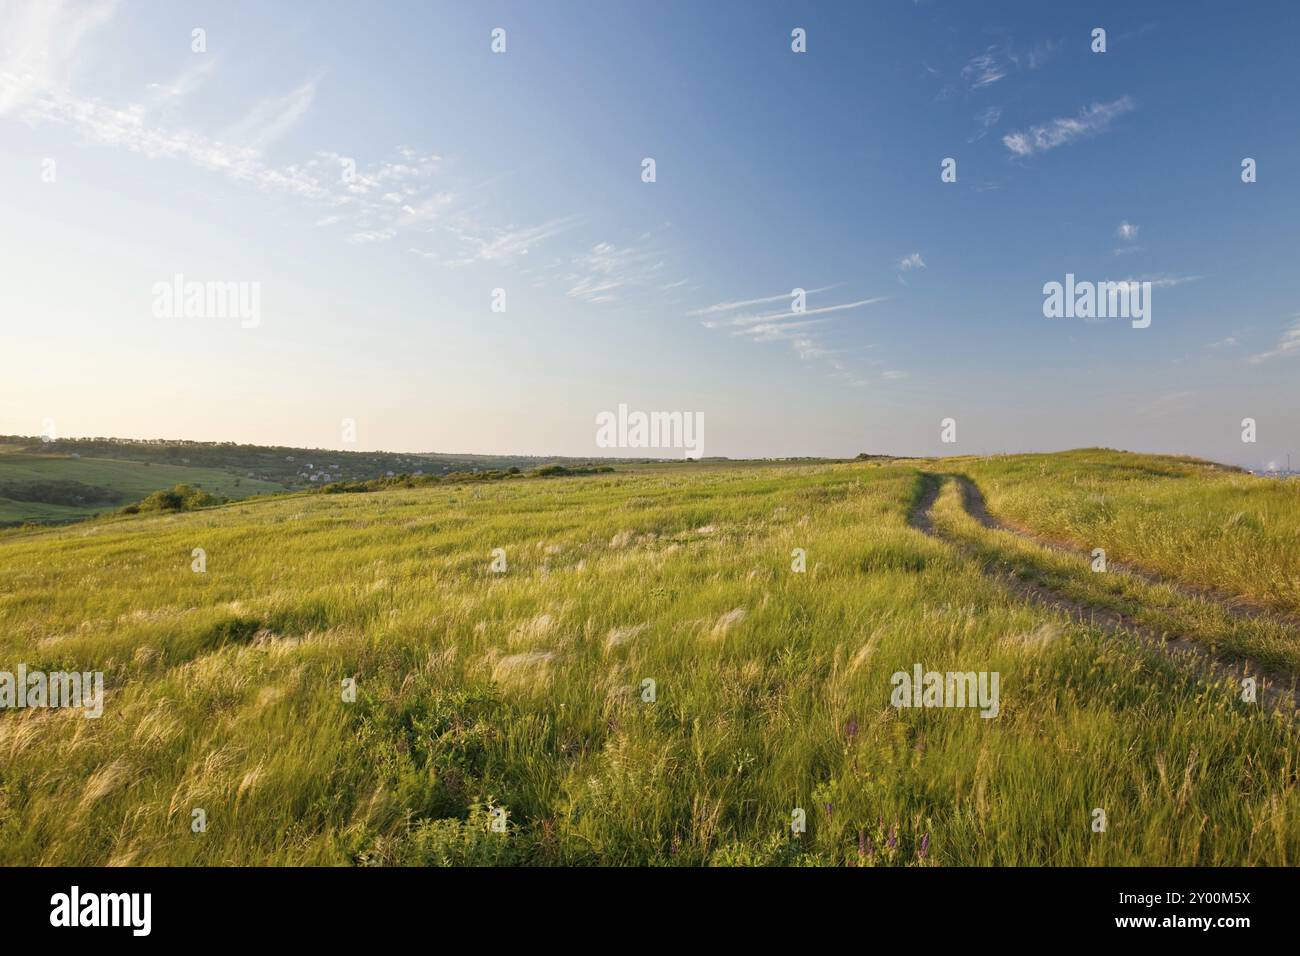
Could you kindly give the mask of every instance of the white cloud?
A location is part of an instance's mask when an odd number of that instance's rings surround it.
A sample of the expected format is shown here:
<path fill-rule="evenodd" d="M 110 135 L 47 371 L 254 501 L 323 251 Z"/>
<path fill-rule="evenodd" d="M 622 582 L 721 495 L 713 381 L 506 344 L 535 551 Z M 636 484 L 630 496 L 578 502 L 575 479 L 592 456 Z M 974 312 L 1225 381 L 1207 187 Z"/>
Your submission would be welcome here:
<path fill-rule="evenodd" d="M 1274 358 L 1293 355 L 1300 355 L 1300 313 L 1296 313 L 1292 324 L 1283 331 L 1276 345 L 1270 350 L 1250 356 L 1248 361 L 1257 364 Z"/>
<path fill-rule="evenodd" d="M 988 47 L 984 51 L 968 60 L 961 70 L 961 77 L 970 91 L 974 91 L 993 85 L 1009 75 L 1013 69 L 1038 69 L 1053 51 L 1055 45 L 1050 41 L 1039 41 L 1027 50 L 1015 50 L 1011 41 Z"/>
<path fill-rule="evenodd" d="M 409 226 L 438 217 L 442 212 L 454 202 L 456 196 L 449 192 L 441 191 L 424 196 L 418 200 L 402 203 L 397 221 L 403 226 Z M 390 193 L 382 197 L 384 202 L 394 202 L 389 197 L 395 195 Z"/>
<path fill-rule="evenodd" d="M 223 139 L 241 143 L 247 147 L 259 151 L 285 135 L 310 109 L 316 93 L 317 81 L 313 80 L 303 84 L 285 96 L 266 98 L 258 102 L 241 121 L 234 125 L 223 135 Z"/>
<path fill-rule="evenodd" d="M 975 121 L 981 126 L 967 142 L 974 143 L 984 138 L 1000 119 L 1002 114 L 1002 107 L 990 106 L 974 116 Z"/>
<path fill-rule="evenodd" d="M 92 144 L 122 148 L 151 159 L 175 157 L 260 187 L 290 192 L 307 199 L 329 200 L 331 191 L 300 167 L 274 169 L 259 160 L 256 148 L 282 133 L 306 111 L 314 94 L 314 83 L 305 84 L 288 97 L 258 105 L 249 115 L 247 130 L 253 138 L 243 143 L 223 142 L 186 128 L 161 125 L 152 114 L 155 108 L 191 90 L 212 67 L 199 67 L 187 72 L 170 87 L 155 86 L 145 102 L 116 106 L 97 98 L 79 96 L 71 90 L 72 65 L 88 57 L 81 41 L 113 16 L 115 3 L 93 4 L 72 9 L 57 1 L 6 5 L 3 22 L 3 49 L 0 53 L 0 115 L 11 115 L 28 124 L 56 123 L 70 127 Z"/>
<path fill-rule="evenodd" d="M 920 252 L 914 252 L 910 254 L 902 257 L 896 262 L 896 268 L 900 271 L 908 271 L 926 268 L 926 264 L 923 260 Z"/>
<path fill-rule="evenodd" d="M 702 324 L 707 328 L 730 327 L 748 327 L 754 327 L 761 323 L 769 323 L 788 319 L 801 320 L 807 316 L 814 316 L 853 309 L 885 301 L 887 297 L 876 297 L 806 310 L 801 312 L 787 311 L 770 312 L 759 314 L 743 314 L 724 319 L 706 319 Z M 751 300 L 757 302 L 772 301 L 769 299 Z M 777 298 L 789 299 L 788 295 Z M 695 316 L 701 312 L 689 313 Z"/>
<path fill-rule="evenodd" d="M 650 236 L 641 236 L 641 245 L 619 246 L 609 242 L 600 242 L 572 258 L 573 270 L 561 277 L 569 284 L 567 296 L 595 303 L 616 301 L 616 291 L 628 287 L 663 286 L 665 259 L 661 250 L 648 243 Z"/>
<path fill-rule="evenodd" d="M 459 221 L 450 227 L 464 245 L 473 251 L 449 262 L 453 265 L 466 265 L 477 262 L 507 262 L 528 254 L 538 244 L 571 228 L 578 220 L 573 216 L 554 219 L 536 226 L 526 227 L 511 225 L 501 228 L 482 225 L 467 221 Z"/>
<path fill-rule="evenodd" d="M 754 299 L 719 303 L 705 308 L 689 312 L 688 315 L 695 316 L 717 313 L 755 305 L 764 304 L 780 301 L 792 301 L 793 291 L 786 293 Z M 830 290 L 834 286 L 826 286 L 804 291 L 807 295 Z"/>
<path fill-rule="evenodd" d="M 1050 56 L 1056 48 L 1056 42 L 1050 40 L 1037 42 L 1023 57 L 1028 68 L 1032 70 L 1038 69 Z M 1021 57 L 1011 56 L 1012 61 L 1019 65 Z"/>
<path fill-rule="evenodd" d="M 731 334 L 755 343 L 787 342 L 803 361 L 822 361 L 831 371 L 831 377 L 855 385 L 866 385 L 866 380 L 854 372 L 838 357 L 842 353 L 823 344 L 811 330 L 831 320 L 834 315 L 885 301 L 888 297 L 877 297 L 817 307 L 798 312 L 786 309 L 762 312 L 741 311 L 753 306 L 781 302 L 792 303 L 792 296 L 784 294 L 723 302 L 687 313 L 693 316 L 704 316 L 701 324 L 707 328 L 729 329 Z M 807 291 L 809 295 L 835 286 L 829 286 Z"/>
<path fill-rule="evenodd" d="M 1010 133 L 1003 137 L 1003 143 L 1014 156 L 1021 157 L 1052 149 L 1104 131 L 1114 119 L 1134 109 L 1135 105 L 1130 96 L 1124 96 L 1108 103 L 1095 103 L 1081 111 L 1077 117 L 1056 118 L 1045 124 L 1032 127 L 1027 131 Z"/>
<path fill-rule="evenodd" d="M 1135 277 L 1120 280 L 1131 285 L 1136 283 L 1149 282 L 1153 288 L 1170 288 L 1191 282 L 1198 281 L 1204 277 L 1200 275 L 1178 276 L 1166 274 L 1146 274 Z"/>
<path fill-rule="evenodd" d="M 746 337 L 755 342 L 791 340 L 799 338 L 807 342 L 812 341 L 799 333 L 799 330 L 808 328 L 821 324 L 826 320 L 819 319 L 784 322 L 764 322 L 750 325 L 747 327 L 734 330 L 732 334 Z"/>
<path fill-rule="evenodd" d="M 1131 242 L 1135 241 L 1140 229 L 1139 225 L 1132 224 L 1126 221 L 1122 221 L 1116 228 L 1115 233 L 1115 237 L 1127 242 Z"/>
<path fill-rule="evenodd" d="M 394 238 L 397 234 L 395 229 L 386 229 L 355 232 L 348 237 L 349 242 L 360 244 L 385 241 Z"/>
<path fill-rule="evenodd" d="M 200 86 L 216 68 L 219 58 L 216 53 L 195 57 L 195 63 L 184 71 L 168 84 L 152 83 L 148 85 L 149 95 L 148 99 L 150 107 L 163 107 L 175 105 L 186 98 Z"/>
<path fill-rule="evenodd" d="M 573 216 L 533 226 L 492 227 L 464 212 L 449 216 L 459 197 L 453 190 L 434 187 L 441 167 L 441 156 L 405 145 L 381 160 L 364 162 L 329 151 L 317 152 L 310 160 L 277 167 L 265 162 L 261 151 L 287 133 L 308 114 L 317 95 L 318 80 L 309 80 L 287 94 L 260 100 L 218 139 L 167 119 L 173 108 L 214 70 L 215 56 L 208 54 L 170 83 L 148 85 L 138 103 L 113 104 L 98 96 L 82 96 L 72 89 L 73 67 L 94 58 L 83 39 L 113 16 L 115 4 L 103 3 L 72 7 L 56 0 L 27 3 L 0 0 L 0 115 L 31 125 L 52 124 L 64 126 L 92 145 L 122 149 L 149 159 L 175 159 L 264 191 L 281 193 L 327 209 L 315 217 L 317 227 L 340 225 L 351 243 L 372 243 L 394 238 L 399 232 L 443 230 L 468 249 L 435 256 L 446 265 L 509 260 L 524 255 L 537 244 L 571 227 Z"/>
<path fill-rule="evenodd" d="M 66 87 L 71 83 L 73 67 L 78 61 L 77 49 L 84 37 L 113 18 L 116 2 L 94 3 L 71 9 L 61 0 L 36 0 L 32 2 L 5 3 L 0 10 L 0 116 L 26 106 L 49 89 Z"/>
<path fill-rule="evenodd" d="M 999 81 L 1007 75 L 1009 67 L 999 57 L 997 47 L 990 47 L 983 53 L 971 58 L 963 68 L 961 72 L 962 78 L 972 90 L 983 88 Z"/>

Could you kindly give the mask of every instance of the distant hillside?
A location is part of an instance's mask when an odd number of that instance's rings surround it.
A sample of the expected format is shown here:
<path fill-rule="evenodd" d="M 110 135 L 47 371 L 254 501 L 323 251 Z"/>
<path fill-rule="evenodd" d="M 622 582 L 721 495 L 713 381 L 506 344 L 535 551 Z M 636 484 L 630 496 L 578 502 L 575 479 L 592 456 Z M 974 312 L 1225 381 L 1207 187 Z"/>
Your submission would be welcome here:
<path fill-rule="evenodd" d="M 359 452 L 214 442 L 96 438 L 65 438 L 47 442 L 35 436 L 0 436 L 0 526 L 28 523 L 58 523 L 79 520 L 138 501 L 156 491 L 187 483 L 224 498 L 238 499 L 254 495 L 313 488 L 336 483 L 360 483 L 401 475 L 437 477 L 463 473 L 529 471 L 551 464 L 575 469 L 592 467 L 593 460 L 551 457 Z"/>
<path fill-rule="evenodd" d="M 198 487 L 220 497 L 234 499 L 284 491 L 284 484 L 242 477 L 229 470 L 185 464 L 170 464 L 62 454 L 33 454 L 0 448 L 0 527 L 29 523 L 48 524 L 80 520 L 136 502 L 156 491 L 183 483 Z"/>

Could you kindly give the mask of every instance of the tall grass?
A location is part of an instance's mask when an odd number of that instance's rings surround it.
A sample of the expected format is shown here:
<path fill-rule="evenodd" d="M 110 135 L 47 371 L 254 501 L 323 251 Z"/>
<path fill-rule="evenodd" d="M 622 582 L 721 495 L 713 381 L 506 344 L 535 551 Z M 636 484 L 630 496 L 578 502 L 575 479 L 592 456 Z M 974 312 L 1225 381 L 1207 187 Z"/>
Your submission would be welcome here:
<path fill-rule="evenodd" d="M 1025 455 L 969 461 L 962 468 L 983 488 L 991 509 L 1043 533 L 1059 537 L 1088 548 L 1101 547 L 1115 560 L 1128 561 L 1203 586 L 1224 590 L 1289 613 L 1300 613 L 1300 482 L 1265 478 L 1195 460 L 1149 456 L 1095 449 L 1049 455 Z"/>
<path fill-rule="evenodd" d="M 204 512 L 123 520 L 0 540 L 0 668 L 104 670 L 109 689 L 102 719 L 38 710 L 0 714 L 0 862 L 55 864 L 968 864 L 1294 864 L 1300 852 L 1295 781 L 1300 741 L 1295 726 L 1199 686 L 1154 654 L 1122 645 L 1010 596 L 962 554 L 906 525 L 921 476 L 903 464 L 651 469 L 599 477 L 244 502 Z M 924 668 L 1001 673 L 1001 715 L 989 721 L 970 709 L 899 710 L 890 706 L 891 674 Z M 492 549 L 505 548 L 508 571 L 491 572 Z M 191 571 L 193 548 L 207 551 L 207 573 Z M 806 811 L 807 833 L 790 832 L 794 809 Z M 807 572 L 791 571 L 793 549 L 806 549 Z M 341 699 L 345 677 L 357 678 L 356 702 Z M 1105 809 L 1107 831 L 1093 832 L 1093 809 Z M 207 832 L 192 832 L 195 809 L 206 811 Z M 505 813 L 507 833 L 492 832 L 495 810 Z M 654 680 L 656 701 L 643 701 L 645 679 Z"/>

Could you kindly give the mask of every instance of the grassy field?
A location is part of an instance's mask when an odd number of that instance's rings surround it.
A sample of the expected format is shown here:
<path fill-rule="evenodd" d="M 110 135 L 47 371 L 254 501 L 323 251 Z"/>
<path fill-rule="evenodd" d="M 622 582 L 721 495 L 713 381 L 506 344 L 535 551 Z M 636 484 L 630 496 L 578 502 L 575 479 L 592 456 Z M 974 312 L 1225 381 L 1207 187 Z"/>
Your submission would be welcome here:
<path fill-rule="evenodd" d="M 0 539 L 0 669 L 103 670 L 108 689 L 102 719 L 36 708 L 0 714 L 0 864 L 358 864 L 931 865 L 1296 864 L 1300 857 L 1300 733 L 1294 719 L 1241 701 L 1232 686 L 1206 683 L 1162 654 L 1024 600 L 987 573 L 982 547 L 1027 562 L 963 517 L 949 482 L 934 512 L 949 541 L 908 524 L 932 473 L 963 471 L 982 483 L 993 509 L 1089 545 L 1100 528 L 1114 554 L 1290 608 L 1289 590 L 1263 586 L 1294 571 L 1295 508 L 1271 486 L 1181 461 L 1092 452 L 981 461 L 656 467 L 610 475 L 244 501 L 205 511 L 94 522 Z M 891 707 L 892 674 L 924 669 L 999 673 L 1000 710 Z M 1242 644 L 1286 669 L 1296 660 L 1285 633 Z M 1234 549 L 1224 550 L 1221 525 L 1178 503 L 1180 494 L 1232 520 Z M 1062 586 L 1093 587 L 1074 570 L 1059 568 Z M 1102 495 L 1107 521 L 1090 517 L 1093 495 Z M 194 548 L 206 551 L 206 572 L 192 571 Z M 804 812 L 807 832 L 792 833 L 793 811 Z M 1197 616 L 1171 598 L 1164 614 Z M 344 679 L 356 678 L 355 701 L 345 700 Z"/>
<path fill-rule="evenodd" d="M 1053 455 L 1021 455 L 951 465 L 978 480 L 993 510 L 1039 532 L 1090 548 L 1101 547 L 1115 560 L 1130 561 L 1202 586 L 1219 589 L 1288 612 L 1300 612 L 1300 481 L 1279 481 L 1200 461 L 1133 455 L 1098 448 Z"/>
<path fill-rule="evenodd" d="M 210 493 L 232 499 L 283 491 L 283 485 L 239 476 L 223 469 L 94 458 L 75 458 L 65 455 L 38 455 L 0 451 L 0 486 L 10 483 L 25 484 L 34 482 L 73 481 L 93 487 L 111 489 L 121 496 L 120 505 L 134 502 L 157 490 L 183 483 L 200 486 Z M 70 505 L 5 498 L 0 490 L 0 526 L 33 522 L 44 523 L 70 521 L 117 509 L 115 504 Z"/>

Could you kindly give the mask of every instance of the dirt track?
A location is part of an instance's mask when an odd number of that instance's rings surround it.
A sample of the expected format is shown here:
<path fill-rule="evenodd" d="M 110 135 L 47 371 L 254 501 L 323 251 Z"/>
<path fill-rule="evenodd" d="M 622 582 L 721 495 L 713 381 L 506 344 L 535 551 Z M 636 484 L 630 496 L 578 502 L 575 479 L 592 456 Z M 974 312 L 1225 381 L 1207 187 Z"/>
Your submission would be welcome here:
<path fill-rule="evenodd" d="M 985 528 L 1007 533 L 1042 547 L 1089 560 L 1090 556 L 1083 551 L 1039 538 L 1035 534 L 1007 525 L 988 514 L 983 497 L 974 483 L 965 477 L 925 473 L 926 484 L 908 522 L 919 531 L 954 547 L 983 564 L 985 572 L 1018 597 L 1060 611 L 1076 622 L 1092 626 L 1113 637 L 1138 642 L 1159 651 L 1213 682 L 1231 678 L 1239 685 L 1242 678 L 1251 677 L 1257 681 L 1257 700 L 1266 706 L 1300 714 L 1300 697 L 1296 678 L 1271 672 L 1256 661 L 1241 657 L 1224 658 L 1196 640 L 1175 634 L 1164 633 L 1113 609 L 1090 604 L 1065 596 L 1047 586 L 990 566 L 968 546 L 937 530 L 930 514 L 945 480 L 958 481 L 964 510 Z M 1246 607 L 1205 591 L 1163 579 L 1130 567 L 1108 564 L 1120 573 L 1132 574 L 1150 583 L 1169 586 L 1185 596 L 1214 603 L 1232 616 L 1262 618 L 1296 628 L 1296 621 L 1259 609 Z"/>

